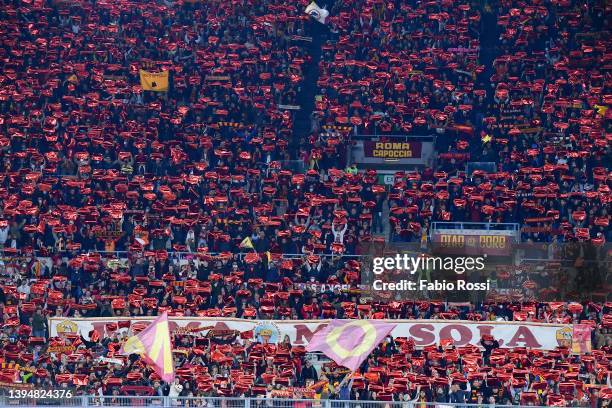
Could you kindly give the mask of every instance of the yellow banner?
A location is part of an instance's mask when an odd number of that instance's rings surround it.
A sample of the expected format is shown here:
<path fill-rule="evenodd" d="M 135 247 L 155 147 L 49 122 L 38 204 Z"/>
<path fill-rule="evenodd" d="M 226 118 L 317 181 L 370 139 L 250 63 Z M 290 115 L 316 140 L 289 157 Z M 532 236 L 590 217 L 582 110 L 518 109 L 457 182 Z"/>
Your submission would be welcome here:
<path fill-rule="evenodd" d="M 169 75 L 168 71 L 163 71 L 158 73 L 154 73 L 143 70 L 140 70 L 140 81 L 142 89 L 149 91 L 166 92 L 168 91 Z"/>

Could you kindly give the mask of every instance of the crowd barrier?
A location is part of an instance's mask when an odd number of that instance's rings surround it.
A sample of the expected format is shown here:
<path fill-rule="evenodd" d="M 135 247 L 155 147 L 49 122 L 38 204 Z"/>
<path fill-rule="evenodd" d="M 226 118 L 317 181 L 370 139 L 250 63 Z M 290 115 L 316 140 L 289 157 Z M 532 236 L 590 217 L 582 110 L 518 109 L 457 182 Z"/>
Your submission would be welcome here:
<path fill-rule="evenodd" d="M 61 251 L 56 251 L 50 254 L 41 254 L 40 251 L 32 251 L 29 253 L 22 253 L 18 252 L 14 254 L 10 254 L 4 253 L 4 256 L 0 256 L 1 259 L 12 259 L 23 258 L 33 256 L 40 258 L 48 257 L 52 255 L 59 255 L 67 257 L 82 254 L 99 254 L 103 257 L 112 257 L 120 259 L 127 259 L 130 254 L 139 254 L 142 252 L 124 251 L 85 250 L 65 250 Z M 220 252 L 201 252 L 173 251 L 167 253 L 169 258 L 182 260 L 196 257 L 203 254 L 214 256 L 222 255 Z M 317 256 L 324 258 L 340 258 L 349 259 L 366 257 L 368 255 L 358 254 L 333 254 L 321 253 Z M 309 254 L 303 254 L 282 253 L 283 258 L 289 259 L 294 258 L 303 258 Z M 252 252 L 240 252 L 231 254 L 241 259 L 251 253 Z"/>
<path fill-rule="evenodd" d="M 436 221 L 431 223 L 431 231 L 448 229 L 455 230 L 475 230 L 498 231 L 512 231 L 516 232 L 520 231 L 520 224 L 516 223 L 499 223 L 477 222 L 456 222 Z"/>
<path fill-rule="evenodd" d="M 429 403 L 406 401 L 367 401 L 319 400 L 267 398 L 263 395 L 258 398 L 189 397 L 147 396 L 78 396 L 54 400 L 10 399 L 6 396 L 0 396 L 0 406 L 32 407 L 36 406 L 77 407 L 114 406 L 123 407 L 198 407 L 221 408 L 451 408 L 455 407 L 470 408 L 483 408 L 528 407 L 521 405 L 475 404 Z M 539 408 L 541 407 L 530 405 L 530 408 Z"/>
<path fill-rule="evenodd" d="M 435 135 L 418 135 L 396 134 L 389 135 L 361 134 L 355 134 L 351 136 L 351 139 L 356 140 L 369 140 L 382 138 L 388 140 L 395 142 L 400 141 L 406 141 L 435 142 Z"/>

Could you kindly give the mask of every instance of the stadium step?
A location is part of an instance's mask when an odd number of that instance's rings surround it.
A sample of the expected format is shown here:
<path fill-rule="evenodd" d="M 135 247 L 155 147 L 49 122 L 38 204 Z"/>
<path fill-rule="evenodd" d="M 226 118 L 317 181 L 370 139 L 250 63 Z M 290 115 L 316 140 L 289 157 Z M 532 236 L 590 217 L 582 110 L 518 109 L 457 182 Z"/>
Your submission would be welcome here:
<path fill-rule="evenodd" d="M 480 25 L 480 64 L 484 65 L 485 69 L 480 75 L 479 80 L 485 84 L 494 73 L 493 63 L 498 56 L 500 51 L 500 37 L 499 27 L 497 23 L 497 15 L 494 10 L 486 3 L 483 8 L 482 17 Z"/>
<path fill-rule="evenodd" d="M 302 109 L 295 114 L 291 148 L 292 154 L 297 158 L 301 141 L 306 139 L 310 133 L 311 125 L 311 116 L 315 106 L 315 97 L 317 90 L 317 82 L 319 75 L 319 62 L 321 58 L 322 50 L 322 45 L 329 33 L 329 27 L 310 20 L 306 27 L 306 32 L 312 39 L 307 48 L 307 51 L 311 58 L 310 62 L 304 67 L 304 80 L 298 95 L 298 102 Z"/>

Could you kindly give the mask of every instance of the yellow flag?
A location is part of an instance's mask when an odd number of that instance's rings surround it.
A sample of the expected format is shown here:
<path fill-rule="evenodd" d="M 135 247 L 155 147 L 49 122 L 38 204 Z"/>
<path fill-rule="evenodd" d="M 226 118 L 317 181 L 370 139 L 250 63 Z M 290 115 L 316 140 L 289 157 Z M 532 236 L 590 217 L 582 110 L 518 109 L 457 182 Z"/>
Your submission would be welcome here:
<path fill-rule="evenodd" d="M 142 89 L 149 91 L 166 92 L 168 91 L 169 75 L 169 71 L 163 71 L 158 73 L 154 73 L 143 70 L 140 70 L 140 81 Z"/>
<path fill-rule="evenodd" d="M 598 105 L 594 105 L 594 106 L 596 109 L 598 114 L 602 116 L 605 116 L 607 109 L 608 111 L 608 106 Z"/>
<path fill-rule="evenodd" d="M 491 136 L 487 134 L 488 135 L 486 135 L 481 139 L 483 143 L 487 143 L 491 141 L 492 139 L 492 137 Z"/>
<path fill-rule="evenodd" d="M 250 237 L 247 237 L 243 239 L 239 246 L 240 248 L 253 249 L 254 249 L 254 247 Z"/>

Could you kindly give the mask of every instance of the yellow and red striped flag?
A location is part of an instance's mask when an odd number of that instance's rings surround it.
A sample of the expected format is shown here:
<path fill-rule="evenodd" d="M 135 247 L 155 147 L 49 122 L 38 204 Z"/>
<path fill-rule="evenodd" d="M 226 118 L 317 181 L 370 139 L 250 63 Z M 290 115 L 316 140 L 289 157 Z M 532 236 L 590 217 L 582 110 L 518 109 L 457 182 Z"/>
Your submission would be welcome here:
<path fill-rule="evenodd" d="M 148 364 L 152 366 L 158 375 L 165 381 L 169 383 L 173 381 L 175 376 L 167 312 L 165 312 L 157 318 L 145 329 L 136 335 L 132 336 L 124 343 L 119 352 L 121 354 L 139 354 Z"/>
<path fill-rule="evenodd" d="M 396 326 L 395 324 L 371 320 L 332 320 L 329 325 L 314 334 L 306 348 L 308 352 L 319 351 L 323 353 L 334 361 L 339 365 L 346 367 L 353 371 L 357 370 L 362 362 L 367 358 L 370 353 Z"/>

